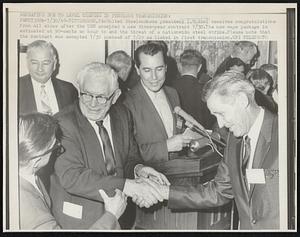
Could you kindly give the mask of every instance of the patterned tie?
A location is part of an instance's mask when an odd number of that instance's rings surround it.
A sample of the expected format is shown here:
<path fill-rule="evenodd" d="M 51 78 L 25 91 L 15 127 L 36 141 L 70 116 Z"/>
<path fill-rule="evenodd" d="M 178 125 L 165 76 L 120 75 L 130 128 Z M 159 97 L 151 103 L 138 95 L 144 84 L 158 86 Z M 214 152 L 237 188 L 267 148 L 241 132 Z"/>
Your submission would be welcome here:
<path fill-rule="evenodd" d="M 108 175 L 114 175 L 116 174 L 115 167 L 115 160 L 112 147 L 107 130 L 106 129 L 103 125 L 103 121 L 101 120 L 102 121 L 97 121 L 96 123 L 99 129 L 99 133 L 102 141 L 105 160 L 106 169 L 108 173 Z"/>
<path fill-rule="evenodd" d="M 41 86 L 40 96 L 41 98 L 41 103 L 42 111 L 40 112 L 45 113 L 51 115 L 52 115 L 52 111 L 50 106 L 50 102 L 47 94 L 45 89 L 45 85 L 43 83 Z"/>
<path fill-rule="evenodd" d="M 242 169 L 242 173 L 244 177 L 245 181 L 246 187 L 248 187 L 248 183 L 246 177 L 246 169 L 248 165 L 251 151 L 250 140 L 250 139 L 247 135 L 243 140 L 242 144 L 243 152 Z"/>

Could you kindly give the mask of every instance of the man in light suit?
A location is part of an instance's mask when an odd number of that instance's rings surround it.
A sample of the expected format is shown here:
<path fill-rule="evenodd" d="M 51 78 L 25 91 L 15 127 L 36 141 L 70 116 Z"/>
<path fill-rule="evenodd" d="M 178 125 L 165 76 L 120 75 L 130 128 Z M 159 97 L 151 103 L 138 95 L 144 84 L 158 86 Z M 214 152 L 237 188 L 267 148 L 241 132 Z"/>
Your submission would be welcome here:
<path fill-rule="evenodd" d="M 180 151 L 184 147 L 188 145 L 192 138 L 182 134 L 178 134 L 183 125 L 177 123 L 177 119 L 173 111 L 175 107 L 180 105 L 179 98 L 176 90 L 167 86 L 163 86 L 166 78 L 166 55 L 163 48 L 158 44 L 150 42 L 137 48 L 135 52 L 136 68 L 141 79 L 136 86 L 131 89 L 125 96 L 124 104 L 132 113 L 134 120 L 134 132 L 136 140 L 138 143 L 142 158 L 148 162 L 168 160 L 170 153 Z"/>
<path fill-rule="evenodd" d="M 71 83 L 57 79 L 54 74 L 57 66 L 57 52 L 52 44 L 43 40 L 37 40 L 28 45 L 27 50 L 27 66 L 30 73 L 20 78 L 19 83 L 19 113 L 24 114 L 34 112 L 39 112 L 53 115 L 63 108 L 72 103 L 78 98 L 77 90 Z"/>
<path fill-rule="evenodd" d="M 64 153 L 58 157 L 55 163 L 55 174 L 51 176 L 50 194 L 53 200 L 53 214 L 64 229 L 86 229 L 104 214 L 103 198 L 99 195 L 98 189 L 104 189 L 111 197 L 116 189 L 122 190 L 129 197 L 138 197 L 143 200 L 140 205 L 148 207 L 163 200 L 155 188 L 141 179 L 131 179 L 135 176 L 147 178 L 150 174 L 163 184 L 167 182 L 165 177 L 151 168 L 141 165 L 140 155 L 133 134 L 132 118 L 130 113 L 123 104 L 115 104 L 121 92 L 118 86 L 118 77 L 115 71 L 107 65 L 100 63 L 89 63 L 78 73 L 78 85 L 80 96 L 79 100 L 56 115 L 62 131 L 62 144 L 65 149 Z"/>
<path fill-rule="evenodd" d="M 262 230 L 275 229 L 279 229 L 279 178 L 278 155 L 278 119 L 276 115 L 256 104 L 254 96 L 255 91 L 254 87 L 242 74 L 229 71 L 215 78 L 206 84 L 204 91 L 204 98 L 212 114 L 216 116 L 219 126 L 228 128 L 230 132 L 228 136 L 227 143 L 223 160 L 219 163 L 217 174 L 213 180 L 205 184 L 194 187 L 180 186 L 162 187 L 161 192 L 165 199 L 168 199 L 168 206 L 172 209 L 195 208 L 195 209 L 212 207 L 222 205 L 234 198 L 237 206 L 240 224 L 240 229 L 258 229 Z"/>

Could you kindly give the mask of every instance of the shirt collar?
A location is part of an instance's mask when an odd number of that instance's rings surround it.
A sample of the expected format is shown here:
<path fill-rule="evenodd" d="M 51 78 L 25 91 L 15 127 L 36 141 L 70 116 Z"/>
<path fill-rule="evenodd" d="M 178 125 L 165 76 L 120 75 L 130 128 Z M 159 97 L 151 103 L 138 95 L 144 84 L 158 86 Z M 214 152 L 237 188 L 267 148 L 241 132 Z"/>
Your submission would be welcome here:
<path fill-rule="evenodd" d="M 258 138 L 261 128 L 263 122 L 264 112 L 264 108 L 263 110 L 260 106 L 260 110 L 258 115 L 255 121 L 251 127 L 247 135 L 248 135 L 248 137 L 252 140 L 256 140 Z"/>
<path fill-rule="evenodd" d="M 106 127 L 107 127 L 107 126 L 110 121 L 110 116 L 108 113 L 103 120 L 103 126 Z M 91 120 L 87 118 L 89 122 L 93 125 L 97 124 L 96 123 L 96 121 L 92 120 Z"/>
<path fill-rule="evenodd" d="M 161 88 L 158 92 L 154 92 L 148 89 L 144 84 L 142 80 L 141 79 L 141 83 L 146 92 L 149 96 L 152 100 L 153 99 L 159 96 L 164 94 L 163 88 L 162 90 Z"/>
<path fill-rule="evenodd" d="M 195 78 L 197 78 L 197 75 L 196 75 L 189 73 L 185 73 L 180 76 L 191 76 Z"/>
<path fill-rule="evenodd" d="M 37 87 L 41 87 L 42 83 L 37 82 L 37 81 L 32 78 L 31 78 L 33 86 Z M 52 82 L 51 78 L 44 84 L 46 89 L 47 88 L 48 88 L 52 86 Z"/>

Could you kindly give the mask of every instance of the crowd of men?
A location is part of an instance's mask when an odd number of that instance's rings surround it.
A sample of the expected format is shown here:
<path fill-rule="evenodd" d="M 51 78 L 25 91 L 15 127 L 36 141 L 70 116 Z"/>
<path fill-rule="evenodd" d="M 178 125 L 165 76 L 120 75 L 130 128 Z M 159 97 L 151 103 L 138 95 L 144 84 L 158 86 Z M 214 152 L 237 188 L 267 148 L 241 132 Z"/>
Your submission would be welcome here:
<path fill-rule="evenodd" d="M 278 121 L 277 116 L 277 107 L 278 93 L 276 65 L 269 64 L 253 69 L 260 54 L 258 47 L 253 42 L 241 41 L 235 43 L 232 52 L 217 69 L 212 79 L 202 71 L 207 62 L 198 50 L 187 49 L 181 54 L 179 62 L 175 65 L 168 55 L 166 44 L 161 41 L 150 41 L 135 49 L 134 62 L 128 54 L 121 50 L 114 52 L 107 57 L 106 63 L 92 62 L 82 67 L 74 83 L 76 88 L 70 83 L 56 78 L 57 52 L 51 43 L 38 39 L 27 46 L 27 63 L 29 74 L 19 78 L 19 114 L 43 113 L 53 116 L 59 123 L 60 141 L 64 151 L 58 155 L 53 153 L 48 165 L 38 174 L 44 183 L 51 199 L 50 220 L 54 218 L 62 229 L 88 229 L 110 209 L 105 207 L 108 197 L 121 200 L 120 195 L 128 197 L 135 204 L 129 205 L 123 216 L 127 218 L 134 212 L 135 205 L 147 208 L 159 202 L 167 200 L 169 209 L 201 209 L 223 205 L 234 199 L 238 210 L 240 229 L 279 229 Z M 186 133 L 183 126 L 178 126 L 179 116 L 173 112 L 178 105 L 206 129 L 211 130 L 224 129 L 223 138 L 226 142 L 224 157 L 219 164 L 215 178 L 203 185 L 191 186 L 183 186 L 170 184 L 166 176 L 146 164 L 169 160 L 172 154 L 188 147 L 193 138 L 190 134 Z M 21 205 L 22 219 L 36 214 L 30 205 Z M 109 224 L 113 219 L 105 219 L 110 229 L 119 228 L 126 228 L 121 216 L 117 214 L 121 226 Z M 46 225 L 41 227 L 32 223 L 28 225 L 21 225 L 23 229 L 52 228 Z M 125 211 L 120 204 L 121 214 Z"/>

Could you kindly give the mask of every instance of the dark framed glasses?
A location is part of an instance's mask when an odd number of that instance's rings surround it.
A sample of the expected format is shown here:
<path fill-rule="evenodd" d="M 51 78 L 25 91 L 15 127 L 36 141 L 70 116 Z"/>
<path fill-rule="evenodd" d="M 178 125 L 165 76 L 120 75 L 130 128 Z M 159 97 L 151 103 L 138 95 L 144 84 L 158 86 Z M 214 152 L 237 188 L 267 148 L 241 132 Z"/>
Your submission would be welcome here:
<path fill-rule="evenodd" d="M 94 95 L 84 92 L 80 92 L 80 96 L 82 96 L 82 97 L 85 102 L 89 102 L 92 101 L 93 98 L 97 98 L 96 99 L 99 104 L 106 104 L 112 97 L 115 93 L 116 89 L 109 97 L 105 97 L 101 95 Z"/>
<path fill-rule="evenodd" d="M 46 155 L 50 153 L 57 155 L 58 155 L 62 154 L 65 150 L 60 141 L 56 141 L 54 145 L 50 149 L 39 155 L 37 155 L 31 158 L 31 160 L 42 156 Z"/>

